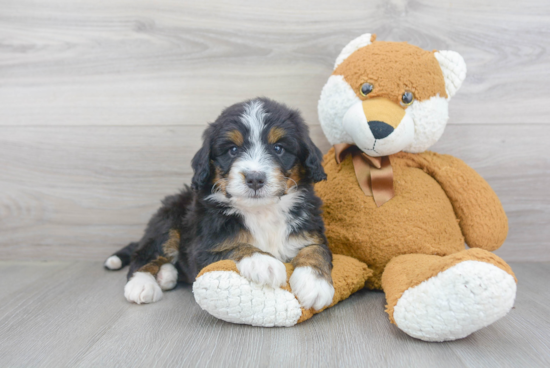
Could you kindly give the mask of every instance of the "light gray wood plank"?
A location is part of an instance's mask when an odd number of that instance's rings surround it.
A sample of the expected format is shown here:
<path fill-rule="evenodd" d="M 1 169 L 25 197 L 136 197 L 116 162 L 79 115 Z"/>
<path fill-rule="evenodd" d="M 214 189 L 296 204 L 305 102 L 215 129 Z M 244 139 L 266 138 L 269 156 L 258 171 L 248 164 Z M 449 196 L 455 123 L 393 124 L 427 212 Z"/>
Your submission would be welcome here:
<path fill-rule="evenodd" d="M 223 107 L 243 99 L 263 94 L 301 108 L 309 124 L 317 124 L 316 106 L 320 91 L 331 71 L 335 58 L 346 43 L 364 32 L 377 33 L 380 40 L 407 41 L 427 49 L 451 49 L 463 54 L 469 69 L 469 75 L 462 89 L 451 103 L 451 124 L 525 124 L 530 123 L 547 124 L 550 108 L 546 101 L 546 91 L 550 81 L 549 61 L 550 5 L 544 0 L 514 1 L 510 0 L 468 1 L 406 0 L 364 2 L 359 0 L 347 0 L 343 2 L 317 1 L 313 7 L 309 2 L 288 0 L 261 4 L 249 1 L 225 2 L 214 0 L 195 2 L 128 0 L 106 1 L 84 1 L 58 0 L 47 2 L 3 0 L 0 27 L 3 45 L 0 49 L 2 125 L 193 125 L 211 121 Z"/>
<path fill-rule="evenodd" d="M 34 261 L 21 261 L 17 262 L 0 262 L 0 304 L 12 299 L 14 293 L 23 293 L 35 283 L 44 279 L 48 279 L 57 273 L 63 272 L 71 264 L 67 262 L 44 261 L 40 262 Z"/>
<path fill-rule="evenodd" d="M 518 292 L 515 306 L 508 316 L 462 340 L 444 343 L 426 343 L 409 337 L 390 324 L 384 311 L 384 293 L 362 290 L 345 301 L 302 324 L 289 328 L 259 328 L 225 323 L 207 314 L 195 304 L 190 285 L 181 285 L 175 290 L 166 293 L 160 302 L 150 305 L 131 305 L 122 296 L 125 272 L 110 272 L 103 269 L 100 262 L 60 263 L 59 272 L 34 281 L 22 291 L 3 301 L 0 307 L 0 366 L 73 367 L 160 367 L 171 366 L 178 367 L 199 366 L 212 367 L 309 366 L 476 367 L 547 367 L 550 356 L 550 293 L 545 283 L 550 276 L 550 263 L 511 263 L 519 280 Z M 0 276 L 10 272 L 17 278 L 25 278 L 27 273 L 43 274 L 43 264 L 33 265 L 27 262 L 0 262 Z"/>
<path fill-rule="evenodd" d="M 140 237 L 147 220 L 156 209 L 164 196 L 175 192 L 191 179 L 190 159 L 200 145 L 202 126 L 176 127 L 101 127 L 0 127 L 0 245 L 5 259 L 103 259 L 123 245 Z M 550 128 L 545 125 L 514 126 L 472 125 L 451 125 L 434 149 L 438 152 L 452 154 L 462 159 L 480 173 L 492 186 L 500 197 L 510 221 L 509 239 L 497 253 L 508 261 L 550 261 L 550 233 L 550 200 L 546 194 L 550 183 L 550 162 L 547 142 L 550 138 Z M 320 127 L 312 127 L 312 136 L 324 152 L 329 148 Z"/>
<path fill-rule="evenodd" d="M 390 325 L 384 312 L 384 294 L 364 291 L 338 307 L 328 311 L 303 324 L 290 328 L 260 328 L 231 324 L 220 321 L 200 310 L 193 300 L 189 286 L 184 286 L 174 291 L 166 293 L 163 302 L 145 306 L 133 305 L 85 355 L 76 365 L 83 367 L 110 366 L 141 366 L 164 367 L 168 366 L 181 367 L 193 366 L 202 367 L 313 366 L 351 366 L 364 365 L 368 356 L 368 365 L 373 367 L 385 365 L 405 366 L 405 361 L 391 356 L 392 348 L 387 342 L 392 341 L 399 344 L 400 354 L 409 361 L 420 363 L 426 367 L 436 367 L 444 360 L 451 368 L 464 366 L 449 346 L 426 344 L 403 336 Z M 147 352 L 137 357 L 135 352 Z"/>
<path fill-rule="evenodd" d="M 129 306 L 122 294 L 125 277 L 121 272 L 117 278 L 105 271 L 100 263 L 77 262 L 69 264 L 60 272 L 35 280 L 24 289 L 10 295 L 10 299 L 4 298 L 0 307 L 0 365 L 6 367 L 53 367 L 70 366 L 71 359 L 82 354 L 99 339 L 124 312 Z M 34 270 L 23 267 L 12 269 L 13 263 L 7 262 L 7 267 L 11 267 L 15 278 L 28 277 L 24 273 L 32 272 L 41 273 L 39 264 Z M 6 263 L 2 261 L 0 268 L 5 267 Z"/>

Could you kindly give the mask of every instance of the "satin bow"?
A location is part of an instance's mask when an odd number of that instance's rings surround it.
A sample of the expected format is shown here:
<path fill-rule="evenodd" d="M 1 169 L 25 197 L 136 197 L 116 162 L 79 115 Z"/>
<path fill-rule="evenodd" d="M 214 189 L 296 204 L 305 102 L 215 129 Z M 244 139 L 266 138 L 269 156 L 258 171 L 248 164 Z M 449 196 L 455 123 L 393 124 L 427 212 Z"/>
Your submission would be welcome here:
<path fill-rule="evenodd" d="M 345 159 L 347 155 L 352 155 L 352 160 L 357 180 L 362 190 L 366 196 L 372 196 L 378 208 L 388 201 L 393 198 L 394 194 L 393 181 L 393 171 L 390 161 L 389 156 L 375 157 L 368 156 L 356 146 L 344 143 L 334 145 L 335 151 L 335 159 L 339 165 Z"/>

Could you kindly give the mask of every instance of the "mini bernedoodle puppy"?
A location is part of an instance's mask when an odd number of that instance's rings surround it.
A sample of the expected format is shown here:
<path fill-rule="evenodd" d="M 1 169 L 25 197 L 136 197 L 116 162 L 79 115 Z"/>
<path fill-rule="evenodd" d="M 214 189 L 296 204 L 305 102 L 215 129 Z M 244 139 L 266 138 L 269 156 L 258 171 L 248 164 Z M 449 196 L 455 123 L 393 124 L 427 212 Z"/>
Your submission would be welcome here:
<path fill-rule="evenodd" d="M 259 98 L 230 106 L 204 131 L 202 147 L 192 159 L 193 176 L 191 189 L 187 186 L 178 194 L 166 197 L 161 207 L 149 222 L 141 240 L 130 244 L 107 259 L 105 267 L 114 271 L 130 264 L 128 279 L 124 292 L 126 299 L 137 304 L 156 302 L 162 297 L 162 290 L 173 289 L 178 281 L 192 283 L 201 269 L 214 262 L 227 259 L 235 261 L 240 274 L 253 282 L 277 287 L 286 285 L 287 277 L 284 262 L 291 262 L 295 269 L 289 281 L 293 292 L 304 308 L 320 309 L 331 304 L 334 293 L 331 276 L 332 255 L 328 247 L 321 212 L 321 200 L 314 194 L 313 183 L 326 179 L 322 164 L 322 154 L 310 139 L 308 129 L 299 113 L 269 99 Z"/>

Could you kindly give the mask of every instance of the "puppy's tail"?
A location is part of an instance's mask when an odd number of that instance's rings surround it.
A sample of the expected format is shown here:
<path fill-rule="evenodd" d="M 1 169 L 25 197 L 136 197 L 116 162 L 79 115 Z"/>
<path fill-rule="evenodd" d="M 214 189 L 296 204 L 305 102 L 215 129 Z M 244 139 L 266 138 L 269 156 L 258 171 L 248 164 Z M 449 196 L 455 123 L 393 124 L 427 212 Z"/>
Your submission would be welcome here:
<path fill-rule="evenodd" d="M 119 270 L 126 266 L 130 263 L 131 257 L 138 245 L 138 242 L 132 242 L 109 257 L 104 263 L 104 267 L 109 270 Z"/>

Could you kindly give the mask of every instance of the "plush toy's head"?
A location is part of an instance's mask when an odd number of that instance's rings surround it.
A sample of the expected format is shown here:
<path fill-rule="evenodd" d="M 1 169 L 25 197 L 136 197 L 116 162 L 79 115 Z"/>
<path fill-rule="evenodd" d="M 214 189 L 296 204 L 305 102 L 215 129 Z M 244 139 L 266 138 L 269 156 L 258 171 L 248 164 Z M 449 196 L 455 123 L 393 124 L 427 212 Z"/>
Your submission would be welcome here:
<path fill-rule="evenodd" d="M 375 35 L 365 34 L 347 44 L 336 60 L 334 71 L 322 91 L 318 106 L 319 117 L 324 133 L 331 144 L 346 143 L 358 146 L 363 151 L 373 157 L 385 156 L 402 151 L 415 153 L 425 151 L 441 137 L 448 119 L 448 101 L 459 89 L 466 75 L 466 66 L 464 60 L 458 53 L 451 51 L 426 51 L 418 47 L 405 43 L 375 41 Z"/>

